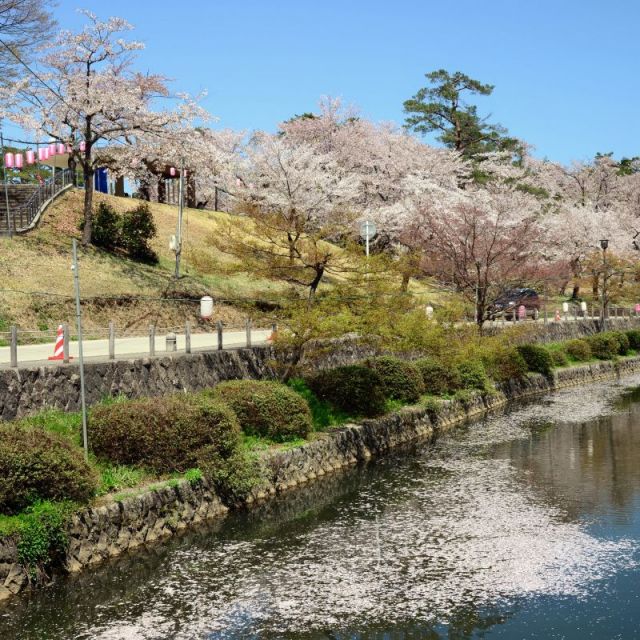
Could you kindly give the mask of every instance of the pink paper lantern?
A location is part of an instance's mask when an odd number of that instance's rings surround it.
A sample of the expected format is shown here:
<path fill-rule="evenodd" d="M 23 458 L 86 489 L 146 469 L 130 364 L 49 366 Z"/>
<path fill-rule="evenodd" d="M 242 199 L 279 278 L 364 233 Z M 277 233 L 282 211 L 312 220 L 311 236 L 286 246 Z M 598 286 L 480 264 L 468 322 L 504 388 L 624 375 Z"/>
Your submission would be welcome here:
<path fill-rule="evenodd" d="M 82 140 L 79 145 L 79 149 L 81 152 L 85 152 L 86 150 L 86 141 Z"/>
<path fill-rule="evenodd" d="M 57 151 L 55 143 L 51 143 L 48 147 L 49 155 L 50 157 L 55 156 Z"/>
<path fill-rule="evenodd" d="M 72 152 L 72 146 L 69 144 L 67 144 L 66 147 L 66 153 L 71 154 Z"/>
<path fill-rule="evenodd" d="M 33 150 L 28 150 L 26 153 L 26 161 L 28 165 L 33 165 L 35 162 L 35 154 Z"/>
<path fill-rule="evenodd" d="M 65 145 L 62 143 L 57 143 L 57 147 L 56 151 L 58 155 L 63 155 L 65 152 Z"/>
<path fill-rule="evenodd" d="M 12 153 L 6 153 L 4 157 L 4 164 L 6 168 L 13 168 L 14 166 L 14 154 Z"/>
<path fill-rule="evenodd" d="M 171 177 L 175 177 L 176 173 L 176 171 L 175 167 L 170 167 L 169 172 L 169 173 Z"/>
<path fill-rule="evenodd" d="M 41 162 L 45 160 L 46 160 L 45 151 L 47 150 L 44 148 L 38 148 L 37 153 L 39 162 L 40 161 Z"/>
<path fill-rule="evenodd" d="M 45 147 L 43 150 L 43 152 L 44 160 L 48 160 L 50 156 L 50 151 L 49 147 Z"/>
<path fill-rule="evenodd" d="M 23 156 L 21 153 L 16 153 L 18 154 L 15 154 L 15 166 L 18 170 L 23 168 Z"/>

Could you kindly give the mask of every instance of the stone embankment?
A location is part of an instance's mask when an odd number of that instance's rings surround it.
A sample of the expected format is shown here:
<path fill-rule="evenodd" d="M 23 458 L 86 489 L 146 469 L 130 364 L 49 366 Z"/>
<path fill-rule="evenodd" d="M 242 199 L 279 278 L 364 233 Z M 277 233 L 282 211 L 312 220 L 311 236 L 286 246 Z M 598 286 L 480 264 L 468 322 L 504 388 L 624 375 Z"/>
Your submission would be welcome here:
<path fill-rule="evenodd" d="M 222 380 L 239 379 L 262 379 L 274 377 L 277 368 L 285 364 L 283 355 L 270 346 L 260 346 L 255 348 L 187 354 L 174 354 L 160 357 L 106 362 L 92 362 L 85 365 L 87 401 L 90 407 L 107 397 L 121 394 L 130 398 L 156 396 L 183 391 L 196 391 L 213 386 Z M 0 370 L 0 420 L 10 420 L 46 409 L 60 409 L 66 411 L 80 410 L 80 380 L 78 364 Z M 374 343 L 360 341 L 353 336 L 308 348 L 303 364 L 312 369 L 323 369 L 357 362 L 378 353 Z M 590 335 L 598 331 L 598 322 L 593 320 L 579 320 L 556 323 L 523 325 L 527 342 L 548 342 L 564 340 Z M 640 318 L 620 318 L 610 321 L 611 328 L 623 330 L 640 327 Z M 490 334 L 501 329 L 488 326 L 486 332 Z"/>
<path fill-rule="evenodd" d="M 640 357 L 632 357 L 616 363 L 602 362 L 559 370 L 553 380 L 535 374 L 522 381 L 504 385 L 495 393 L 484 397 L 476 396 L 467 401 L 444 401 L 438 406 L 418 406 L 408 407 L 382 417 L 344 426 L 293 449 L 271 452 L 265 457 L 266 481 L 247 502 L 254 504 L 345 467 L 361 462 L 413 441 L 428 441 L 454 425 L 504 405 L 510 401 L 576 385 L 614 378 L 640 370 Z M 69 542 L 65 568 L 70 572 L 77 572 L 108 559 L 171 536 L 191 526 L 223 516 L 227 510 L 205 479 L 191 483 L 183 479 L 173 485 L 147 491 L 120 501 L 87 508 L 74 515 L 67 531 Z M 19 563 L 15 541 L 7 539 L 0 542 L 0 601 L 18 592 L 29 584 L 27 571 Z"/>

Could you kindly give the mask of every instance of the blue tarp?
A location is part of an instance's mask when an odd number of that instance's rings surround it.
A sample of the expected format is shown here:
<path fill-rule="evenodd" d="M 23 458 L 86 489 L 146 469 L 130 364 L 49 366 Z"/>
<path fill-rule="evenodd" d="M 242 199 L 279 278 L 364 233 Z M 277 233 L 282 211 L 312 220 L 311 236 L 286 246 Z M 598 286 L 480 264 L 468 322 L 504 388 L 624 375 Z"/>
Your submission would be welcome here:
<path fill-rule="evenodd" d="M 108 168 L 97 168 L 95 175 L 95 190 L 102 193 L 108 194 Z"/>

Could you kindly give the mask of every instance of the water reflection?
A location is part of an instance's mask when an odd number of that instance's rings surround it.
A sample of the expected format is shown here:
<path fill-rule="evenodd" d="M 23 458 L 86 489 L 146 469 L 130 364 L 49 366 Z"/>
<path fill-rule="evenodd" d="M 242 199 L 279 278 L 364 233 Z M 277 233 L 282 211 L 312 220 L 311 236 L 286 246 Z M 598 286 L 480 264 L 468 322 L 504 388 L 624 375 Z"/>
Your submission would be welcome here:
<path fill-rule="evenodd" d="M 62 638 L 135 639 L 186 638 L 283 640 L 350 639 L 471 638 L 483 636 L 530 637 L 529 622 L 539 629 L 557 611 L 570 612 L 586 625 L 596 602 L 604 602 L 612 612 L 623 601 L 614 593 L 618 581 L 629 579 L 637 585 L 635 521 L 640 472 L 634 462 L 640 452 L 640 402 L 615 385 L 603 384 L 581 391 L 564 392 L 459 430 L 440 440 L 435 448 L 411 450 L 331 478 L 251 512 L 234 515 L 212 529 L 205 529 L 141 555 L 117 561 L 94 573 L 61 582 L 33 597 L 12 602 L 0 616 L 0 638 Z M 625 583 L 625 595 L 638 594 L 638 588 Z M 565 630 L 558 637 L 583 638 Z"/>

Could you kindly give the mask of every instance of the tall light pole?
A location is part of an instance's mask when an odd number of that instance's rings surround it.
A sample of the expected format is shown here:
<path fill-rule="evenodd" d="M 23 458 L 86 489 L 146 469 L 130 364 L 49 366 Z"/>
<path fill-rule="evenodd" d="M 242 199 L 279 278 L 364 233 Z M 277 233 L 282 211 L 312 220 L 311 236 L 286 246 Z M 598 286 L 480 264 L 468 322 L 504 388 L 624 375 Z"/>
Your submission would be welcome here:
<path fill-rule="evenodd" d="M 481 321 L 480 306 L 480 285 L 481 263 L 479 260 L 475 260 L 476 274 L 476 280 L 475 303 L 475 319 L 477 324 L 480 325 Z"/>
<path fill-rule="evenodd" d="M 609 242 L 608 239 L 602 239 L 600 242 L 603 258 L 603 274 L 602 297 L 600 325 L 601 331 L 606 331 L 607 311 L 608 300 L 607 295 L 607 286 L 608 268 L 606 258 L 606 254 Z"/>
<path fill-rule="evenodd" d="M 179 197 L 178 218 L 176 234 L 175 249 L 176 258 L 175 269 L 175 278 L 180 279 L 180 267 L 182 244 L 182 225 L 184 201 L 184 158 L 181 162 L 179 181 Z"/>

